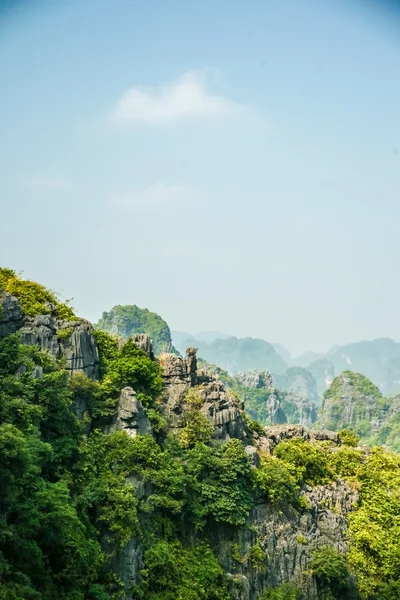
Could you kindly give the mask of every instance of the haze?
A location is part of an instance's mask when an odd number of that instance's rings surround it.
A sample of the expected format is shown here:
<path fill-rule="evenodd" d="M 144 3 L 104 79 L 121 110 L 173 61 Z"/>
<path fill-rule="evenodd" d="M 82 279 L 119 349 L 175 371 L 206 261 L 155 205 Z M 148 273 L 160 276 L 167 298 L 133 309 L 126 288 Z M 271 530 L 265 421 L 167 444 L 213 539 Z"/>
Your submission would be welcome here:
<path fill-rule="evenodd" d="M 294 354 L 307 350 L 326 351 L 331 345 L 384 336 L 400 340 L 400 320 L 398 316 L 400 240 L 398 225 L 400 217 L 400 13 L 366 2 L 327 2 L 303 0 L 240 0 L 167 1 L 89 0 L 62 2 L 10 2 L 0 21 L 0 262 L 70 297 L 79 313 L 93 321 L 116 304 L 135 304 L 160 313 L 172 329 L 186 331 L 215 330 L 282 343 Z"/>

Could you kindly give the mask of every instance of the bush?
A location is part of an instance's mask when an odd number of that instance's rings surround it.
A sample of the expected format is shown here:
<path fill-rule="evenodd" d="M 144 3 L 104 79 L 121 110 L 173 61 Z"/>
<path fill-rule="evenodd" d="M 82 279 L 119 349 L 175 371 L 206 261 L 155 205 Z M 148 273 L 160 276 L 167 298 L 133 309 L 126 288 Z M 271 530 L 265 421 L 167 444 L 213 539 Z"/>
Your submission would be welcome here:
<path fill-rule="evenodd" d="M 332 548 L 328 547 L 324 547 L 319 550 L 314 552 L 312 560 L 310 564 L 313 574 L 316 579 L 319 592 L 323 598 L 329 600 L 340 599 L 344 594 L 350 590 L 350 578 L 348 565 L 345 557 Z"/>
<path fill-rule="evenodd" d="M 356 447 L 359 445 L 360 439 L 358 435 L 353 431 L 349 429 L 344 429 L 338 432 L 340 443 L 349 446 Z"/>
<path fill-rule="evenodd" d="M 190 389 L 186 395 L 184 400 L 183 411 L 183 427 L 178 433 L 178 438 L 183 447 L 190 447 L 199 442 L 207 443 L 211 438 L 214 429 L 212 424 L 204 413 L 201 412 L 201 408 L 203 404 L 201 396 L 197 393 L 195 389 Z"/>
<path fill-rule="evenodd" d="M 77 318 L 74 314 L 73 309 L 69 306 L 68 302 L 61 302 L 55 293 L 49 290 L 42 285 L 38 283 L 20 278 L 12 269 L 0 268 L 0 291 L 3 290 L 16 297 L 19 301 L 22 311 L 25 315 L 32 316 L 39 314 L 45 314 L 50 312 L 49 304 L 53 305 L 57 310 L 58 315 L 60 319 L 69 320 L 76 320 Z"/>
<path fill-rule="evenodd" d="M 299 591 L 295 588 L 294 584 L 286 583 L 276 588 L 269 588 L 265 589 L 261 595 L 259 596 L 258 600 L 299 600 L 301 596 Z"/>
<path fill-rule="evenodd" d="M 260 466 L 252 471 L 252 475 L 255 487 L 263 493 L 268 501 L 274 504 L 285 502 L 289 503 L 297 497 L 299 488 L 295 474 L 295 469 L 289 464 L 278 458 L 270 456 L 263 456 L 260 461 Z"/>
<path fill-rule="evenodd" d="M 188 492 L 188 507 L 196 527 L 202 529 L 208 517 L 218 522 L 224 522 L 233 525 L 242 525 L 246 522 L 252 503 L 250 466 L 242 442 L 233 438 L 221 446 L 213 448 L 208 447 L 203 444 L 198 444 L 186 453 L 186 470 L 192 482 Z"/>
<path fill-rule="evenodd" d="M 299 483 L 306 483 L 313 485 L 325 484 L 332 479 L 332 472 L 329 466 L 327 452 L 320 446 L 302 439 L 294 439 L 282 442 L 275 448 L 274 455 L 287 463 L 295 466 Z"/>
<path fill-rule="evenodd" d="M 204 545 L 197 545 L 192 547 L 188 544 L 184 545 L 179 541 L 169 542 L 165 540 L 160 540 L 147 549 L 144 556 L 145 567 L 141 572 L 142 581 L 135 591 L 138 597 L 147 600 L 229 600 L 224 572 L 209 548 Z"/>

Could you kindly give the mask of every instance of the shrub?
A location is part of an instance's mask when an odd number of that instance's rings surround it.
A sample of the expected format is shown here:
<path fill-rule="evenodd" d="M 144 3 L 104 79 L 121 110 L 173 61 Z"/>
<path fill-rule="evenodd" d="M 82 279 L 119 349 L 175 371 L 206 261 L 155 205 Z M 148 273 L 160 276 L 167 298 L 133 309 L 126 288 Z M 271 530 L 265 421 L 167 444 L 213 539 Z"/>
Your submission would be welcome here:
<path fill-rule="evenodd" d="M 350 590 L 350 579 L 349 570 L 346 557 L 339 553 L 335 549 L 328 547 L 324 547 L 313 553 L 313 557 L 310 564 L 314 577 L 316 578 L 318 589 L 322 597 L 327 599 L 340 599 L 344 594 Z"/>
<path fill-rule="evenodd" d="M 280 459 L 272 456 L 263 456 L 260 461 L 260 466 L 252 471 L 252 475 L 255 487 L 263 493 L 268 501 L 274 504 L 285 502 L 290 502 L 294 500 L 298 494 L 299 488 L 295 474 L 295 471 L 291 465 Z"/>
<path fill-rule="evenodd" d="M 56 294 L 38 283 L 20 278 L 12 269 L 0 268 L 0 290 L 4 290 L 18 299 L 23 313 L 29 316 L 34 316 L 38 314 L 45 314 L 50 312 L 49 304 L 53 305 L 57 310 L 59 318 L 65 320 L 76 320 L 77 318 L 74 314 L 73 309 L 69 306 L 68 302 L 60 302 Z"/>
<path fill-rule="evenodd" d="M 359 444 L 360 439 L 358 435 L 353 431 L 349 429 L 344 429 L 339 432 L 339 437 L 340 443 L 348 446 L 357 447 Z"/>
<path fill-rule="evenodd" d="M 330 468 L 326 451 L 320 446 L 302 439 L 294 439 L 281 442 L 275 449 L 274 454 L 275 456 L 296 467 L 298 479 L 300 483 L 307 483 L 311 485 L 323 484 L 329 482 L 332 478 L 332 472 Z"/>
<path fill-rule="evenodd" d="M 205 414 L 200 411 L 203 403 L 201 396 L 197 393 L 195 389 L 190 389 L 186 395 L 184 400 L 183 413 L 183 427 L 178 433 L 178 438 L 183 447 L 190 447 L 199 442 L 206 443 L 210 440 L 214 428 Z"/>
<path fill-rule="evenodd" d="M 135 591 L 139 598 L 147 600 L 229 600 L 224 573 L 210 549 L 204 545 L 191 546 L 188 544 L 184 545 L 179 541 L 170 542 L 166 540 L 160 540 L 147 549 L 144 556 L 144 568 L 141 572 L 142 581 Z"/>
<path fill-rule="evenodd" d="M 276 588 L 269 588 L 265 589 L 259 597 L 258 600 L 298 600 L 300 597 L 300 592 L 296 589 L 294 585 L 289 583 L 286 583 Z"/>

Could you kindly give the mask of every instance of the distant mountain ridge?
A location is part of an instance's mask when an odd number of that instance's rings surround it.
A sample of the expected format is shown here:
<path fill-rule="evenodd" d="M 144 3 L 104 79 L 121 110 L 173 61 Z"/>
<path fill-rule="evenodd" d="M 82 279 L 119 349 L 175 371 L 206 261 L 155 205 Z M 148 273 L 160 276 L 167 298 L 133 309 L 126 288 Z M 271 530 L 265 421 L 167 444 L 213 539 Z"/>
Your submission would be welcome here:
<path fill-rule="evenodd" d="M 278 374 L 282 373 L 286 370 L 288 365 L 275 350 L 272 344 L 264 340 L 255 338 L 243 338 L 230 337 L 223 339 L 218 338 L 209 344 L 198 339 L 192 339 L 186 340 L 187 345 L 198 347 L 198 356 L 211 364 L 215 364 L 226 370 L 232 374 L 252 370 L 267 370 L 274 374 Z"/>

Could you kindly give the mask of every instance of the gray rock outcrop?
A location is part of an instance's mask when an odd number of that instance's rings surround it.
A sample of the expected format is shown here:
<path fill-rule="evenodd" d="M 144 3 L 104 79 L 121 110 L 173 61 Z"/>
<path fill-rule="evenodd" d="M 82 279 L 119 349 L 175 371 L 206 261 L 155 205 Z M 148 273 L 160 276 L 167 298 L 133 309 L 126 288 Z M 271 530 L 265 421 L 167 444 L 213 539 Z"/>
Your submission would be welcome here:
<path fill-rule="evenodd" d="M 89 322 L 82 320 L 66 321 L 58 318 L 57 309 L 49 304 L 48 308 L 49 312 L 34 317 L 24 316 L 18 299 L 7 293 L 3 293 L 0 298 L 0 338 L 19 330 L 22 343 L 30 345 L 38 345 L 41 349 L 46 350 L 56 359 L 66 359 L 66 368 L 71 374 L 81 372 L 93 379 L 97 379 L 99 375 L 99 357 L 96 342 L 92 332 L 93 328 Z"/>
<path fill-rule="evenodd" d="M 260 503 L 254 508 L 249 520 L 251 527 L 243 527 L 233 533 L 225 527 L 218 526 L 209 531 L 212 541 L 224 570 L 230 575 L 237 600 L 256 600 L 265 587 L 276 587 L 289 580 L 303 590 L 304 597 L 308 600 L 320 600 L 315 581 L 311 575 L 309 567 L 313 552 L 321 547 L 330 546 L 343 553 L 347 552 L 348 546 L 346 535 L 348 524 L 348 515 L 358 498 L 357 492 L 341 479 L 331 485 L 311 487 L 306 485 L 302 493 L 308 508 L 301 511 L 289 506 L 283 511 L 265 503 L 260 498 Z M 263 560 L 255 566 L 252 561 L 252 549 L 256 546 L 261 550 L 264 556 Z M 237 552 L 232 552 L 235 545 Z"/>
<path fill-rule="evenodd" d="M 115 416 L 111 424 L 105 428 L 106 432 L 118 431 L 123 430 L 131 437 L 135 437 L 139 434 L 152 434 L 152 429 L 151 424 L 147 416 L 147 411 L 138 399 L 134 390 L 130 387 L 125 387 L 121 392 L 117 406 Z"/>

